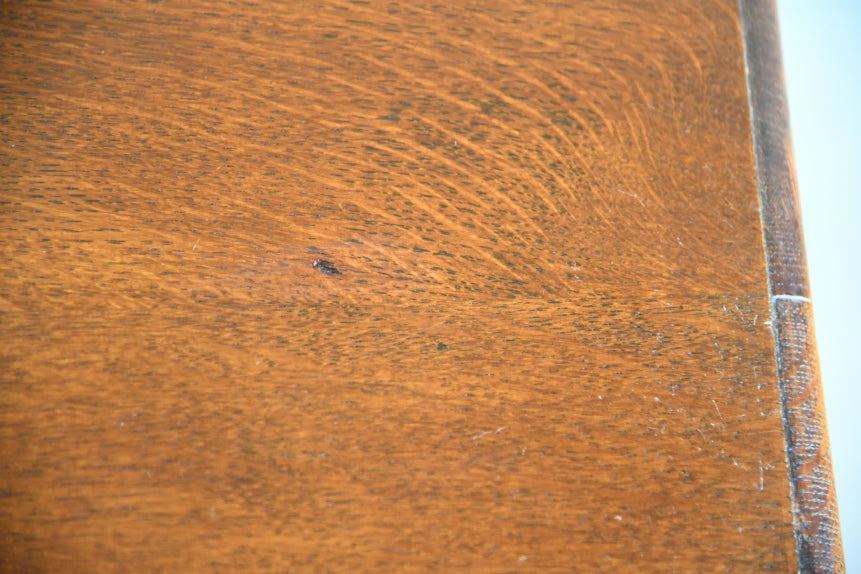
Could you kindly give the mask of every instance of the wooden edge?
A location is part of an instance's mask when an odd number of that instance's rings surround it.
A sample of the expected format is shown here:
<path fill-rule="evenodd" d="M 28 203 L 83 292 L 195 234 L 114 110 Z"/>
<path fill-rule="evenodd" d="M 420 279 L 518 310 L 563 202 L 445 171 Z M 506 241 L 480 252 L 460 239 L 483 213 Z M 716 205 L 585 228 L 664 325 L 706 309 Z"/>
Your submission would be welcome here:
<path fill-rule="evenodd" d="M 841 573 L 845 571 L 815 337 L 789 124 L 775 0 L 739 0 L 746 61 L 757 176 L 771 299 L 772 327 L 774 335 L 792 494 L 799 568 L 800 573 Z"/>

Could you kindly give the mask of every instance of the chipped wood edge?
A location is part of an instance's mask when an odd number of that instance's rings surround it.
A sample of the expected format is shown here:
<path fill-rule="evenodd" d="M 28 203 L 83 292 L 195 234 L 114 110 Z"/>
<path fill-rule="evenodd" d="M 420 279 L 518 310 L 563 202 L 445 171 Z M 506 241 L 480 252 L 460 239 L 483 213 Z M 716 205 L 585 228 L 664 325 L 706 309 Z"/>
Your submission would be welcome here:
<path fill-rule="evenodd" d="M 772 320 L 792 497 L 799 573 L 845 573 L 844 563 L 815 336 L 789 122 L 775 0 L 739 0 L 760 207 L 768 272 Z"/>

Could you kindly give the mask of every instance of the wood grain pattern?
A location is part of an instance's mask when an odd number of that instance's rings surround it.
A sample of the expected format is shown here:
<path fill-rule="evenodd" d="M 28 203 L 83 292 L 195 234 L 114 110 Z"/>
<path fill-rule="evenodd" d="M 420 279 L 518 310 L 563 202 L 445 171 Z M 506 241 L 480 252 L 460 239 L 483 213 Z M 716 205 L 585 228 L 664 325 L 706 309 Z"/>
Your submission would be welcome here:
<path fill-rule="evenodd" d="M 825 415 L 825 404 L 822 393 L 810 302 L 777 297 L 774 302 L 774 312 L 778 354 L 779 375 L 781 384 L 791 477 L 793 484 L 793 510 L 796 514 L 796 532 L 801 573 L 845 572 L 844 564 Z"/>
<path fill-rule="evenodd" d="M 0 83 L 3 111 L 0 447 L 0 563 L 6 571 L 274 571 L 699 572 L 799 570 L 786 455 L 738 5 L 722 1 L 571 3 L 496 1 L 446 5 L 332 0 L 321 3 L 117 2 L 95 1 L 4 4 Z M 340 274 L 324 274 L 310 265 L 317 257 L 332 262 Z"/>
<path fill-rule="evenodd" d="M 810 294 L 795 171 L 780 47 L 776 8 L 773 0 L 746 0 L 742 3 L 749 76 L 751 104 L 758 180 L 760 188 L 771 292 L 775 295 L 810 298 Z"/>
<path fill-rule="evenodd" d="M 833 573 L 845 571 L 816 345 L 800 213 L 778 32 L 776 7 L 773 0 L 747 0 L 741 3 L 748 70 L 757 172 L 768 266 L 776 349 L 783 406 L 788 457 L 793 491 L 793 511 L 796 516 L 796 533 L 800 573 Z"/>

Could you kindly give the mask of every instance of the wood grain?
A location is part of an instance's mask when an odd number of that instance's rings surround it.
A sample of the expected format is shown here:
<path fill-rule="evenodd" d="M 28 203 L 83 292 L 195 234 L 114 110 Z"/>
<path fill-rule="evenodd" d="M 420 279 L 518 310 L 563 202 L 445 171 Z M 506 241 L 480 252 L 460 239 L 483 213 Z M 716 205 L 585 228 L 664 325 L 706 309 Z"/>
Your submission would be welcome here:
<path fill-rule="evenodd" d="M 757 172 L 768 266 L 779 380 L 782 398 L 799 561 L 799 571 L 803 573 L 832 573 L 845 571 L 821 382 L 816 345 L 794 163 L 775 5 L 773 0 L 749 0 L 741 4 L 748 69 Z"/>
<path fill-rule="evenodd" d="M 799 570 L 747 89 L 739 6 L 721 1 L 570 3 L 495 1 L 450 5 L 328 0 L 324 3 L 114 2 L 96 1 L 4 4 L 0 85 L 3 107 L 0 449 L 0 563 L 6 571 L 274 571 L 699 572 Z M 310 265 L 319 257 L 341 272 L 328 275 Z"/>

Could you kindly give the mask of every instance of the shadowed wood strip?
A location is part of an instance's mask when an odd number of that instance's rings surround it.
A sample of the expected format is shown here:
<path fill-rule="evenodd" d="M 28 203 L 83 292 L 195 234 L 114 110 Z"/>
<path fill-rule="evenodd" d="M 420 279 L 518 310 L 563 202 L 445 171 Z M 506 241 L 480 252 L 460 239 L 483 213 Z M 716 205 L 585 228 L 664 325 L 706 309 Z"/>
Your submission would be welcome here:
<path fill-rule="evenodd" d="M 807 269 L 796 183 L 778 33 L 776 6 L 769 0 L 741 1 L 748 66 L 752 121 L 768 268 L 777 359 L 784 413 L 784 421 L 795 518 L 800 573 L 839 573 L 845 570 L 833 478 L 807 274 Z"/>

